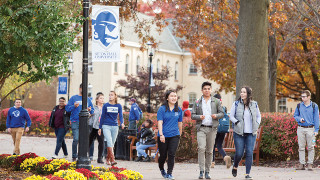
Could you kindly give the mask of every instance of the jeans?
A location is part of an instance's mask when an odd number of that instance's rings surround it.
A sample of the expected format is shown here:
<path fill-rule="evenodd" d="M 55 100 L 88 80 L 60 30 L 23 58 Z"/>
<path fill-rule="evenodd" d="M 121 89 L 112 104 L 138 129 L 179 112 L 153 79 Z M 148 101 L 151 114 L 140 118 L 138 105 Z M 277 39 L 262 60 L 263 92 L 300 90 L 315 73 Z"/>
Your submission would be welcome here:
<path fill-rule="evenodd" d="M 159 169 L 162 170 L 164 170 L 164 164 L 167 158 L 168 158 L 167 163 L 168 168 L 167 172 L 168 174 L 172 174 L 173 169 L 174 165 L 174 162 L 176 151 L 177 150 L 180 138 L 179 134 L 178 136 L 170 137 L 166 137 L 165 139 L 165 143 L 163 143 L 160 141 L 160 137 L 158 137 L 157 143 L 158 141 L 159 152 L 160 156 L 158 160 Z"/>
<path fill-rule="evenodd" d="M 72 133 L 73 137 L 72 148 L 72 158 L 77 158 L 78 154 L 77 156 L 77 148 L 79 140 L 79 122 L 72 122 L 71 125 Z"/>
<path fill-rule="evenodd" d="M 98 129 L 95 129 L 93 128 L 89 136 L 89 144 L 90 150 L 92 146 L 95 139 L 98 139 L 98 144 L 99 142 L 98 149 L 98 158 L 102 158 L 102 156 L 104 148 L 104 137 L 102 132 L 100 137 L 98 134 Z"/>
<path fill-rule="evenodd" d="M 224 157 L 226 156 L 226 153 L 223 148 L 222 145 L 225 138 L 225 134 L 227 133 L 220 133 L 218 132 L 216 136 L 215 142 L 213 150 L 213 158 L 212 162 L 216 161 L 215 160 L 215 148 L 217 147 L 219 153 Z"/>
<path fill-rule="evenodd" d="M 136 122 L 136 120 L 131 120 L 130 122 L 129 120 L 129 125 L 128 129 L 137 129 Z"/>
<path fill-rule="evenodd" d="M 65 141 L 65 139 L 64 139 L 67 132 L 65 129 L 66 128 L 55 128 L 55 134 L 57 138 L 56 145 L 55 154 L 57 157 L 61 148 L 62 148 L 64 155 L 66 156 L 68 155 L 67 148 Z"/>
<path fill-rule="evenodd" d="M 308 128 L 298 127 L 297 130 L 298 141 L 299 149 L 299 160 L 300 164 L 305 164 L 305 153 L 306 145 L 307 143 L 308 151 L 308 164 L 313 164 L 315 151 L 314 150 L 316 139 L 314 135 L 314 127 L 312 128 Z"/>
<path fill-rule="evenodd" d="M 17 154 L 15 155 L 20 155 L 20 144 L 21 138 L 24 132 L 24 128 L 23 127 L 20 127 L 16 128 L 11 128 L 11 133 L 14 145 L 14 149 L 13 153 Z"/>
<path fill-rule="evenodd" d="M 104 137 L 104 141 L 107 141 L 107 143 L 106 147 L 114 147 L 114 143 L 115 144 L 118 133 L 118 126 L 114 126 L 104 125 L 102 126 Z"/>
<path fill-rule="evenodd" d="M 89 147 L 89 157 L 93 157 L 94 149 L 94 140 L 91 145 Z M 89 141 L 90 139 L 90 135 L 92 131 L 93 128 L 92 125 L 88 125 L 89 129 Z M 89 143 L 90 145 L 90 140 Z"/>
<path fill-rule="evenodd" d="M 138 153 L 138 157 L 145 156 L 143 157 L 147 157 L 147 155 L 145 151 L 146 148 L 147 150 L 147 148 L 156 146 L 156 144 L 150 144 L 148 145 L 140 144 L 140 142 L 137 142 L 136 145 L 136 149 Z"/>
<path fill-rule="evenodd" d="M 246 174 L 250 174 L 253 158 L 253 151 L 256 139 L 256 135 L 254 135 L 251 133 L 244 133 L 244 135 L 242 136 L 234 132 L 234 137 L 235 151 L 236 149 L 234 160 L 234 167 L 237 168 L 243 156 L 244 152 L 245 149 L 246 153 L 246 159 L 245 163 L 246 167 Z"/>
<path fill-rule="evenodd" d="M 217 130 L 217 128 L 207 127 L 200 127 L 199 131 L 197 131 L 198 152 L 198 159 L 200 171 L 203 171 L 210 172 L 210 169 L 213 157 L 213 148 L 215 141 Z"/>

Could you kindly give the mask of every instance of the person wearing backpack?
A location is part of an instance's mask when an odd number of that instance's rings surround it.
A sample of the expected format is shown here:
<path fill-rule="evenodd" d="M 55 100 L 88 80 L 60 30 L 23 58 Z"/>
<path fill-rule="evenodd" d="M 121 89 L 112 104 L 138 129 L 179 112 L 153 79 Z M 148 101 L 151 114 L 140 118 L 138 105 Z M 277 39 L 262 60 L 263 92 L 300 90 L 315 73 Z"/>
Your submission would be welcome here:
<path fill-rule="evenodd" d="M 232 174 L 235 178 L 237 175 L 237 170 L 239 163 L 243 156 L 245 150 L 246 152 L 246 163 L 245 161 L 246 168 L 246 172 L 245 179 L 253 179 L 250 175 L 251 168 L 253 159 L 253 152 L 256 139 L 257 131 L 259 127 L 261 120 L 261 116 L 260 111 L 258 107 L 257 102 L 252 100 L 252 89 L 247 86 L 243 86 L 240 91 L 240 96 L 238 100 L 234 102 L 231 108 L 230 115 L 230 119 L 233 123 L 233 132 L 235 149 L 236 149 L 235 153 L 234 162 L 232 170 Z"/>
<path fill-rule="evenodd" d="M 299 158 L 300 164 L 297 170 L 305 170 L 305 147 L 307 143 L 308 151 L 308 164 L 307 169 L 312 172 L 312 167 L 315 153 L 314 148 L 316 141 L 316 136 L 318 135 L 319 127 L 319 110 L 318 105 L 310 100 L 311 99 L 311 95 L 310 91 L 306 90 L 304 90 L 301 94 L 302 102 L 298 104 L 295 110 L 294 115 L 295 120 L 298 122 L 297 134 L 298 138 L 299 152 Z"/>
<path fill-rule="evenodd" d="M 128 129 L 132 129 L 135 130 L 137 129 L 137 125 L 139 121 L 142 114 L 142 112 L 139 106 L 137 105 L 136 100 L 137 99 L 131 98 L 130 100 L 131 110 L 130 108 L 129 119 L 129 125 Z"/>
<path fill-rule="evenodd" d="M 222 145 L 224 141 L 225 137 L 225 134 L 229 132 L 229 117 L 227 114 L 227 108 L 224 106 L 221 107 L 224 109 L 224 117 L 220 119 L 219 118 L 219 123 L 217 133 L 213 150 L 213 158 L 211 166 L 211 168 L 214 168 L 215 162 L 215 150 L 216 146 L 219 152 L 223 157 L 224 162 L 225 161 L 227 168 L 230 168 L 231 166 L 231 157 L 226 155 L 226 153 L 223 148 Z M 216 94 L 212 97 L 214 97 L 220 100 L 221 103 L 221 96 L 220 94 Z"/>
<path fill-rule="evenodd" d="M 218 120 L 224 116 L 223 110 L 220 103 L 218 99 L 212 96 L 211 97 L 212 87 L 210 82 L 204 82 L 201 88 L 203 94 L 200 99 L 195 102 L 193 106 L 191 117 L 192 120 L 196 120 L 197 139 L 198 145 L 198 159 L 200 171 L 199 179 L 204 179 L 204 175 L 206 179 L 211 179 L 210 173 L 210 167 L 212 162 L 213 148 L 217 132 L 217 129 L 219 122 Z"/>

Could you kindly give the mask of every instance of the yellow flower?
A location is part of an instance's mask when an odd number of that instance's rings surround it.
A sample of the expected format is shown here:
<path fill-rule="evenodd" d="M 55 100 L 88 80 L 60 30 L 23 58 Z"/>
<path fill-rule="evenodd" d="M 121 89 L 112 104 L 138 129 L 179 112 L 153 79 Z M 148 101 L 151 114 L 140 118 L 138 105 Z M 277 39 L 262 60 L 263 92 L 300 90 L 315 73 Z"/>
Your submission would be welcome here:
<path fill-rule="evenodd" d="M 61 170 L 57 172 L 55 172 L 53 176 L 55 176 L 63 178 L 66 180 L 87 180 L 87 179 L 83 174 L 79 173 L 74 170 Z"/>
<path fill-rule="evenodd" d="M 117 180 L 117 179 L 113 173 L 109 172 L 105 172 L 99 171 L 100 172 L 95 171 L 95 173 L 99 175 L 99 178 L 102 178 L 104 180 Z"/>
<path fill-rule="evenodd" d="M 130 170 L 123 170 L 125 171 L 121 171 L 120 174 L 123 174 L 127 176 L 129 178 L 127 179 L 134 180 L 138 180 L 143 179 L 143 176 L 138 172 L 137 172 Z"/>
<path fill-rule="evenodd" d="M 48 178 L 39 176 L 38 174 L 38 176 L 34 175 L 32 176 L 31 176 L 25 179 L 26 180 L 50 180 Z"/>
<path fill-rule="evenodd" d="M 25 171 L 28 172 L 32 169 L 35 168 L 36 165 L 40 162 L 42 162 L 46 160 L 46 158 L 44 157 L 35 157 L 37 158 L 33 158 L 25 159 L 23 162 L 22 164 L 21 162 L 20 169 Z"/>

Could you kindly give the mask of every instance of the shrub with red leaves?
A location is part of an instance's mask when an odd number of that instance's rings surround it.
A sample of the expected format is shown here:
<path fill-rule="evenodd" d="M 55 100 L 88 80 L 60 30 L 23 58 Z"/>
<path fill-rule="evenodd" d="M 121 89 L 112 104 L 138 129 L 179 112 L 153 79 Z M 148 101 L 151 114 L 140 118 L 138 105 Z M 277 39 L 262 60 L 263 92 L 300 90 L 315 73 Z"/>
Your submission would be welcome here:
<path fill-rule="evenodd" d="M 12 165 L 15 171 L 16 170 L 20 170 L 20 166 L 21 164 L 25 159 L 34 158 L 38 157 L 39 156 L 34 153 L 29 152 L 31 153 L 26 153 L 19 156 L 15 158 L 15 159 L 12 164 Z"/>
<path fill-rule="evenodd" d="M 99 178 L 99 176 L 95 173 L 94 173 L 87 169 L 82 168 L 80 169 L 76 169 L 76 172 L 82 173 L 87 179 L 88 177 L 88 180 L 98 180 Z"/>

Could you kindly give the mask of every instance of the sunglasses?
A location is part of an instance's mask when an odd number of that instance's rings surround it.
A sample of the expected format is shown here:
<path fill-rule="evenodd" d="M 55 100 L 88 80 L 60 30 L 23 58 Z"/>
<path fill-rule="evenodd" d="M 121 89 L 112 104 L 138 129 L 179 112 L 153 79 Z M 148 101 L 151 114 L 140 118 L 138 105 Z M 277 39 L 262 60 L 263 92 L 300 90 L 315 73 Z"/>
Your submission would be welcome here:
<path fill-rule="evenodd" d="M 301 96 L 301 98 L 305 98 L 309 96 Z"/>

